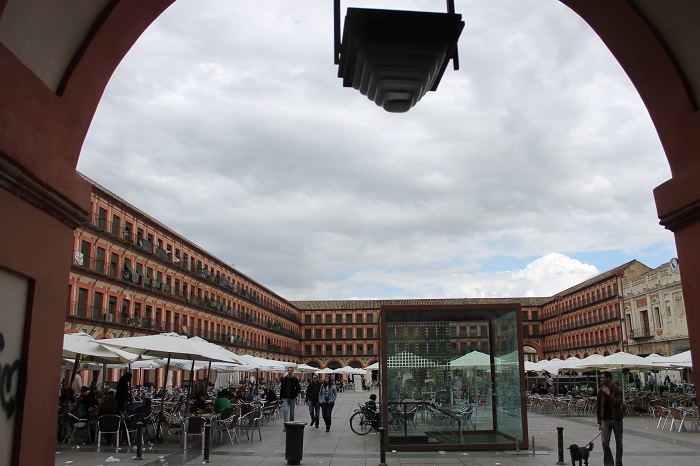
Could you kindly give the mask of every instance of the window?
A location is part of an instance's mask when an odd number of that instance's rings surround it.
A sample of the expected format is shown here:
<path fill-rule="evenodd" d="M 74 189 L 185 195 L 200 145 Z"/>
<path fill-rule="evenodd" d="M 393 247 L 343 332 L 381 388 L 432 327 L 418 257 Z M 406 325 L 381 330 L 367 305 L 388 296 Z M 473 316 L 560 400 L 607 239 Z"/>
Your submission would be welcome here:
<path fill-rule="evenodd" d="M 332 339 L 332 329 L 326 329 L 325 333 L 327 341 Z"/>
<path fill-rule="evenodd" d="M 95 266 L 94 271 L 101 274 L 105 274 L 105 260 L 106 250 L 101 247 L 97 247 L 96 250 Z"/>
<path fill-rule="evenodd" d="M 657 329 L 661 329 L 663 325 L 662 324 L 662 320 L 659 307 L 654 305 L 653 310 L 654 318 L 656 326 Z"/>
<path fill-rule="evenodd" d="M 336 329 L 336 339 L 342 339 L 342 329 Z"/>
<path fill-rule="evenodd" d="M 305 354 L 307 355 L 311 355 L 312 353 L 312 346 L 310 345 L 305 345 Z"/>
<path fill-rule="evenodd" d="M 367 347 L 367 354 L 370 355 L 374 354 L 374 349 L 373 344 L 368 344 Z"/>
<path fill-rule="evenodd" d="M 350 339 L 353 338 L 352 333 L 352 328 L 347 328 L 346 331 L 346 338 Z"/>
<path fill-rule="evenodd" d="M 101 229 L 104 230 L 106 229 L 107 210 L 101 207 L 100 206 L 98 213 L 97 224 L 96 226 Z"/>
<path fill-rule="evenodd" d="M 371 328 L 368 328 L 367 331 L 367 338 L 370 339 L 374 338 L 373 330 L 375 329 Z"/>
<path fill-rule="evenodd" d="M 332 345 L 326 345 L 325 347 L 326 355 L 332 355 Z"/>
<path fill-rule="evenodd" d="M 373 314 L 368 314 L 367 317 L 367 323 L 373 323 Z"/>
<path fill-rule="evenodd" d="M 352 323 L 352 314 L 346 314 L 346 323 Z"/>
<path fill-rule="evenodd" d="M 128 222 L 125 222 L 124 236 L 123 236 L 125 240 L 132 242 L 133 242 L 132 231 L 133 233 L 133 225 L 132 223 L 127 221 Z"/>
<path fill-rule="evenodd" d="M 338 324 L 342 323 L 342 314 L 336 314 L 335 317 L 335 322 Z"/>
<path fill-rule="evenodd" d="M 312 337 L 312 333 L 311 329 L 307 329 L 309 328 L 305 329 L 305 339 L 310 340 Z"/>
<path fill-rule="evenodd" d="M 120 228 L 120 220 L 119 216 L 115 215 L 114 214 L 112 218 L 111 233 L 116 236 L 120 235 L 119 234 Z"/>
<path fill-rule="evenodd" d="M 342 345 L 336 345 L 336 355 L 342 355 Z"/>
<path fill-rule="evenodd" d="M 346 354 L 349 355 L 353 354 L 354 353 L 352 345 L 346 345 Z"/>
<path fill-rule="evenodd" d="M 315 345 L 315 351 L 316 355 L 321 355 L 322 353 L 322 346 L 320 345 Z"/>
<path fill-rule="evenodd" d="M 322 330 L 320 329 L 316 329 L 315 332 L 315 338 L 318 340 L 322 339 Z"/>
<path fill-rule="evenodd" d="M 363 338 L 364 338 L 363 335 L 364 333 L 362 328 L 357 328 L 356 331 L 356 338 L 360 339 Z"/>
<path fill-rule="evenodd" d="M 325 317 L 325 321 L 327 324 L 331 324 L 332 322 L 332 315 L 330 314 L 326 314 Z"/>
<path fill-rule="evenodd" d="M 76 315 L 80 317 L 86 317 L 87 315 L 88 290 L 83 288 L 78 288 L 78 300 L 77 304 Z"/>
<path fill-rule="evenodd" d="M 363 321 L 363 315 L 361 314 L 357 314 L 356 319 L 356 323 L 362 323 Z"/>
<path fill-rule="evenodd" d="M 91 316 L 93 319 L 102 319 L 102 311 L 104 295 L 99 292 L 95 292 L 94 295 L 93 312 Z"/>
<path fill-rule="evenodd" d="M 305 321 L 305 324 L 311 324 L 312 322 L 311 316 L 310 314 L 306 314 L 304 317 Z"/>
<path fill-rule="evenodd" d="M 315 323 L 317 324 L 321 324 L 322 322 L 322 316 L 320 314 L 316 314 L 315 317 Z"/>

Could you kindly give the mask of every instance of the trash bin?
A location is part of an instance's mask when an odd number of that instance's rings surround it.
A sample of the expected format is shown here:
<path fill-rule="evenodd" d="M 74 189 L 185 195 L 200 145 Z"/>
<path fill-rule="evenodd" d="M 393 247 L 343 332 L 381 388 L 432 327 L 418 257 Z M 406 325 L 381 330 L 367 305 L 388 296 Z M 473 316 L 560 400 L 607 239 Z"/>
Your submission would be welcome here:
<path fill-rule="evenodd" d="M 299 421 L 283 422 L 286 430 L 286 440 L 285 457 L 288 465 L 299 465 L 302 459 L 304 427 L 308 423 Z"/>

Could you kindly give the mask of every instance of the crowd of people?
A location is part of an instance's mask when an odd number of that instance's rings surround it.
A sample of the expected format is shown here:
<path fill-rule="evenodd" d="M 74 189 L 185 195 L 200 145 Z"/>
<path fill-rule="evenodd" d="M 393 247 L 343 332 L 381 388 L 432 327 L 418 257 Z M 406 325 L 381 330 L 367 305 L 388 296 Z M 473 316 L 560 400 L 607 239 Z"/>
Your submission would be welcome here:
<path fill-rule="evenodd" d="M 315 374 L 300 380 L 294 373 L 294 368 L 289 368 L 287 374 L 278 381 L 266 383 L 261 379 L 246 377 L 241 383 L 217 390 L 211 382 L 204 379 L 194 382 L 191 388 L 173 389 L 171 395 L 179 396 L 190 403 L 188 409 L 195 413 L 220 413 L 233 404 L 243 404 L 260 403 L 264 406 L 277 405 L 284 409 L 284 422 L 295 421 L 295 408 L 298 403 L 307 403 L 311 420 L 311 426 L 318 428 L 322 419 L 327 433 L 331 430 L 332 413 L 338 394 L 347 389 L 348 385 L 327 375 L 321 377 Z M 128 372 L 122 375 L 114 388 L 106 384 L 99 387 L 95 379 L 90 387 L 74 384 L 62 388 L 60 396 L 61 411 L 65 414 L 71 413 L 73 420 L 89 420 L 92 429 L 98 417 L 104 414 L 114 414 L 127 416 L 134 414 L 150 415 L 154 399 L 162 398 L 168 395 L 164 389 L 156 390 L 131 386 L 132 374 Z M 65 415 L 62 424 L 59 428 L 59 440 L 65 439 L 67 427 Z"/>

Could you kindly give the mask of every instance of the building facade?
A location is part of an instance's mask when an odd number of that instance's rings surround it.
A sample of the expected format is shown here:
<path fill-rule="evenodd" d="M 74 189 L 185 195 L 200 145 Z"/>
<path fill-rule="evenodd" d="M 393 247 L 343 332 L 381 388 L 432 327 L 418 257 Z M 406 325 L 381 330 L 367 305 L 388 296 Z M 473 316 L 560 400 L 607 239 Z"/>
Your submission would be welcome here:
<path fill-rule="evenodd" d="M 74 232 L 74 248 L 69 279 L 69 301 L 66 312 L 65 333 L 84 331 L 96 338 L 108 338 L 170 332 L 207 339 L 236 352 L 285 361 L 297 361 L 301 355 L 299 311 L 285 299 L 238 271 L 94 182 L 90 181 L 92 185 L 90 219 Z"/>
<path fill-rule="evenodd" d="M 688 335 L 679 274 L 664 266 L 654 270 L 635 260 L 601 274 L 551 297 L 494 299 L 483 298 L 387 300 L 288 301 L 89 179 L 92 185 L 90 220 L 74 231 L 74 247 L 69 279 L 69 297 L 64 328 L 65 333 L 83 331 L 99 339 L 167 332 L 204 338 L 238 353 L 306 364 L 320 368 L 365 367 L 379 360 L 379 312 L 382 305 L 413 305 L 496 304 L 507 301 L 520 303 L 525 358 L 533 361 L 574 356 L 582 358 L 595 353 L 606 355 L 623 350 L 643 354 L 653 352 L 668 355 L 687 349 Z M 488 349 L 488 329 L 477 322 L 449 327 L 449 351 L 454 357 Z M 165 374 L 158 373 L 135 383 L 162 383 Z M 118 372 L 107 374 L 107 380 L 117 380 Z M 182 382 L 183 374 L 176 374 L 174 385 Z"/>
<path fill-rule="evenodd" d="M 652 269 L 635 260 L 609 271 L 605 272 L 582 283 L 559 293 L 542 308 L 542 324 L 544 328 L 544 352 L 547 359 L 557 358 L 564 359 L 572 356 L 583 358 L 593 354 L 607 355 L 624 350 L 627 343 L 623 329 L 624 324 L 621 311 L 623 299 L 622 288 L 623 284 L 635 279 Z"/>
<path fill-rule="evenodd" d="M 624 284 L 624 315 L 629 343 L 629 351 L 635 354 L 646 355 L 654 353 L 664 356 L 668 356 L 689 350 L 690 346 L 688 331 L 686 310 L 682 293 L 680 272 L 676 267 L 664 264 L 659 267 L 644 274 L 636 279 Z"/>

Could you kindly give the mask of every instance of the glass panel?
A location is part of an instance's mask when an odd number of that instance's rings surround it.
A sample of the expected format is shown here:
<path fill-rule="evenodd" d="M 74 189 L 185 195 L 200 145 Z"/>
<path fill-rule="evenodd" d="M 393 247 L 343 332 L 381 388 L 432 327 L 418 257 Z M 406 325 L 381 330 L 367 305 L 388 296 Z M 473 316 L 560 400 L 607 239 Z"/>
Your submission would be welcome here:
<path fill-rule="evenodd" d="M 517 439 L 522 440 L 522 421 L 521 398 L 522 391 L 520 385 L 519 347 L 523 345 L 519 343 L 517 329 L 518 325 L 515 313 L 504 315 L 493 320 L 493 333 L 500 336 L 494 343 L 494 355 L 495 371 L 498 376 L 498 380 L 494 382 L 495 390 L 495 399 L 499 402 L 496 411 L 496 429 L 508 436 L 513 440 Z"/>
<path fill-rule="evenodd" d="M 386 332 L 385 377 L 383 381 L 383 396 L 386 406 L 383 410 L 389 446 L 420 445 L 428 450 L 516 449 L 516 438 L 525 446 L 527 436 L 524 430 L 521 378 L 520 345 L 518 330 L 520 311 L 518 303 L 511 307 L 441 306 L 432 307 L 408 306 L 384 306 L 380 320 L 382 333 Z"/>

